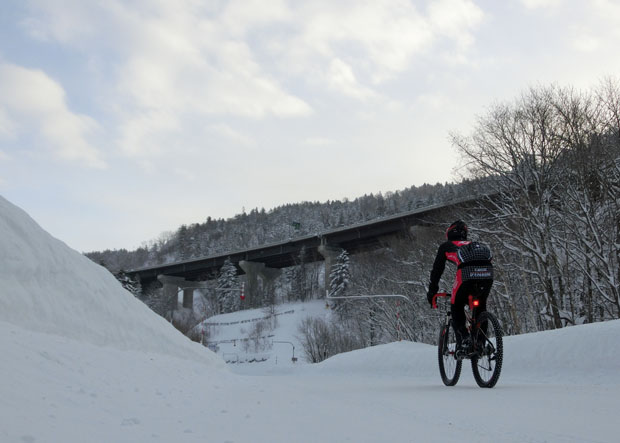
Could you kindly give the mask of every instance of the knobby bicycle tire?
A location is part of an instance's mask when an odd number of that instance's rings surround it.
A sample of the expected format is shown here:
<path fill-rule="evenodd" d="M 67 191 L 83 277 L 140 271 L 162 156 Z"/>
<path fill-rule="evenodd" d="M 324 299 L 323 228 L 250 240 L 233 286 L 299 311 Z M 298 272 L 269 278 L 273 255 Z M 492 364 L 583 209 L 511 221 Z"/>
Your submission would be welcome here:
<path fill-rule="evenodd" d="M 447 386 L 453 386 L 457 384 L 460 376 L 462 365 L 462 361 L 455 358 L 456 346 L 456 337 L 450 321 L 450 323 L 443 326 L 440 332 L 438 342 L 438 360 L 440 373 L 443 383 Z"/>
<path fill-rule="evenodd" d="M 503 360 L 503 332 L 500 324 L 496 317 L 490 312 L 482 312 L 476 322 L 474 333 L 474 339 L 476 355 L 471 358 L 472 369 L 475 380 L 480 387 L 491 388 L 495 386 L 500 376 Z"/>

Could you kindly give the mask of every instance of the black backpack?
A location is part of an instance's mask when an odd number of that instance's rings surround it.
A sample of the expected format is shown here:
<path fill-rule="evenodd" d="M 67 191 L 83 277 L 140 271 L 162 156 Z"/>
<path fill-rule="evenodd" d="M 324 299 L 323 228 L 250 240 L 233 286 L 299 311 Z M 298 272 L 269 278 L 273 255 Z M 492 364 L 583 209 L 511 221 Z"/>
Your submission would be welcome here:
<path fill-rule="evenodd" d="M 463 281 L 475 279 L 493 279 L 492 253 L 488 245 L 473 241 L 471 243 L 461 246 L 457 252 L 460 263 L 458 268 L 462 270 L 462 277 Z"/>
<path fill-rule="evenodd" d="M 481 264 L 491 263 L 492 259 L 492 254 L 490 249 L 488 245 L 475 241 L 473 241 L 468 244 L 461 246 L 458 250 L 458 257 L 461 263 L 461 266 L 465 264 L 471 264 L 474 262 Z"/>

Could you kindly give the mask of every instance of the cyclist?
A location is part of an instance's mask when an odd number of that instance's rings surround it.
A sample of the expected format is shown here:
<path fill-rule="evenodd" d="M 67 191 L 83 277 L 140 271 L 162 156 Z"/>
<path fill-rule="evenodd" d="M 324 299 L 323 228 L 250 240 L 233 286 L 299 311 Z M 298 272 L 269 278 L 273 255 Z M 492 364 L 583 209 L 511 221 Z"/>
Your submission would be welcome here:
<path fill-rule="evenodd" d="M 468 295 L 476 295 L 479 300 L 479 305 L 474 313 L 475 317 L 486 310 L 486 300 L 490 291 L 493 281 L 490 251 L 485 247 L 488 253 L 481 256 L 485 259 L 465 263 L 459 255 L 459 250 L 465 246 L 473 244 L 467 238 L 468 230 L 467 226 L 462 220 L 457 220 L 449 226 L 446 232 L 446 241 L 440 245 L 432 268 L 427 298 L 432 307 L 433 296 L 437 293 L 441 277 L 445 268 L 446 261 L 453 263 L 457 266 L 456 278 L 452 289 L 451 304 L 451 315 L 457 341 L 457 346 L 459 350 L 469 351 L 471 344 L 471 339 L 466 328 L 464 308 L 468 301 Z M 486 272 L 471 272 L 471 266 L 481 265 L 485 265 Z M 476 242 L 475 247 L 481 246 Z"/>

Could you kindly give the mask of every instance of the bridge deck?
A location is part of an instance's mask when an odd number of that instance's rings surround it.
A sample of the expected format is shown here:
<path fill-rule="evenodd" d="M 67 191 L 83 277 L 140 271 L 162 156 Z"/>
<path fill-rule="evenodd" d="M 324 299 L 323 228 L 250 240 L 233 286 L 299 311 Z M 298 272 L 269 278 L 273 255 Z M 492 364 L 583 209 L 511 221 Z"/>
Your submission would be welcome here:
<path fill-rule="evenodd" d="M 429 224 L 429 217 L 444 209 L 452 208 L 478 199 L 466 198 L 448 203 L 430 206 L 350 226 L 329 230 L 324 232 L 257 247 L 179 262 L 131 270 L 128 274 L 139 277 L 142 282 L 155 280 L 160 274 L 183 277 L 189 280 L 203 280 L 215 278 L 224 261 L 228 258 L 238 267 L 238 271 L 241 275 L 243 271 L 238 265 L 239 261 L 260 262 L 271 268 L 285 268 L 299 264 L 299 253 L 305 246 L 308 262 L 324 260 L 318 250 L 320 245 L 328 245 L 342 248 L 353 254 L 362 251 L 380 247 L 382 237 L 405 232 L 412 226 Z"/>

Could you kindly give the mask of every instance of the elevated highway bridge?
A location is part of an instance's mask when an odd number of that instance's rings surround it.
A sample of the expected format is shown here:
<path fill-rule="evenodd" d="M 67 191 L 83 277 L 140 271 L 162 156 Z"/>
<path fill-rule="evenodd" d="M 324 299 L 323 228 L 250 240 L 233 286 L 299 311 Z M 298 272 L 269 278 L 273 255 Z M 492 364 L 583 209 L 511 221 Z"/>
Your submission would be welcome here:
<path fill-rule="evenodd" d="M 428 225 L 433 218 L 445 213 L 446 221 L 451 221 L 457 211 L 475 203 L 480 197 L 472 197 L 426 207 L 345 227 L 330 230 L 248 249 L 223 253 L 201 258 L 131 270 L 126 273 L 138 280 L 144 285 L 159 281 L 171 297 L 181 288 L 185 290 L 184 297 L 184 305 L 190 305 L 194 288 L 200 287 L 198 282 L 217 278 L 219 271 L 227 258 L 238 268 L 238 274 L 246 274 L 246 295 L 251 301 L 260 277 L 264 285 L 274 280 L 284 268 L 298 265 L 301 250 L 305 247 L 305 262 L 325 261 L 325 287 L 327 287 L 331 267 L 337 256 L 345 249 L 350 255 L 384 246 L 386 238 L 408 234 L 412 227 Z"/>

